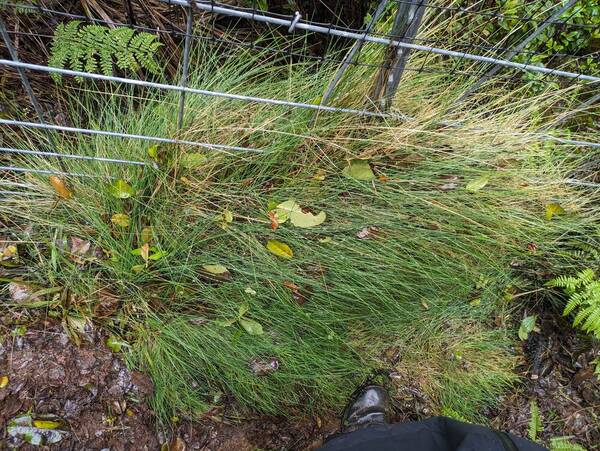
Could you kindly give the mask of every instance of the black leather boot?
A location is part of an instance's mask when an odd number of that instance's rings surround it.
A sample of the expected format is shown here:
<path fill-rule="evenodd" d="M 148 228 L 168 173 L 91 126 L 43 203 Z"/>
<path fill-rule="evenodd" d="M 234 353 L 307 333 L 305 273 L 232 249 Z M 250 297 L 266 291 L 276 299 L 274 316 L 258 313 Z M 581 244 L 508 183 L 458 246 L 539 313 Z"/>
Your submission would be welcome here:
<path fill-rule="evenodd" d="M 389 415 L 391 403 L 388 393 L 383 387 L 375 385 L 370 385 L 361 389 L 347 406 L 342 417 L 341 432 L 350 432 L 373 425 L 389 423 Z"/>

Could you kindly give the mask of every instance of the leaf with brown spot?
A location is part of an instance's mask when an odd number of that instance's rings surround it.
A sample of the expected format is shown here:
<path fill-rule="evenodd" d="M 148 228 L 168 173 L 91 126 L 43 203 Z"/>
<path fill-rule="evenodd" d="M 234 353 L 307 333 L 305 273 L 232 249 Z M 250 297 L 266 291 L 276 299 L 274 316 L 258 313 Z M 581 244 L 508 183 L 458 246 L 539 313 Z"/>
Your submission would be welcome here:
<path fill-rule="evenodd" d="M 71 191 L 67 188 L 66 183 L 63 179 L 53 175 L 49 177 L 50 184 L 51 184 L 57 193 L 60 198 L 66 199 L 70 199 L 73 195 Z"/>

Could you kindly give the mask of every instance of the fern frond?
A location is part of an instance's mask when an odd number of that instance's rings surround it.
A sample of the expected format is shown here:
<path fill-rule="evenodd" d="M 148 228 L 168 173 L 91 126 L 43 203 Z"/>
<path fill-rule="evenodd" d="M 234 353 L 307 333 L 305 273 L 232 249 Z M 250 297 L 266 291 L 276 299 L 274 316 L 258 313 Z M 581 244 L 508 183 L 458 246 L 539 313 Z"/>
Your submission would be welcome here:
<path fill-rule="evenodd" d="M 67 24 L 59 24 L 55 32 L 54 38 L 51 43 L 51 55 L 49 59 L 48 64 L 50 67 L 65 68 L 69 61 L 72 49 L 72 47 L 77 40 L 77 34 L 78 28 L 81 23 L 80 21 L 72 21 Z M 55 82 L 59 83 L 61 79 L 60 74 L 53 73 L 51 76 Z"/>
<path fill-rule="evenodd" d="M 573 326 L 581 328 L 585 332 L 592 334 L 597 338 L 600 338 L 600 280 L 596 279 L 596 274 L 592 269 L 588 268 L 581 271 L 575 276 L 560 276 L 550 281 L 549 285 L 558 287 L 562 287 L 569 296 L 569 300 L 566 305 L 563 312 L 565 316 L 577 311 L 573 320 Z"/>
<path fill-rule="evenodd" d="M 580 445 L 576 444 L 570 442 L 571 437 L 555 437 L 550 439 L 550 451 L 586 451 L 586 449 Z"/>
<path fill-rule="evenodd" d="M 530 419 L 528 425 L 528 437 L 533 441 L 537 440 L 538 433 L 542 432 L 543 429 L 541 417 L 537 403 L 535 400 L 530 400 Z"/>
<path fill-rule="evenodd" d="M 81 21 L 72 21 L 66 24 L 61 24 L 56 28 L 51 47 L 50 66 L 60 68 L 68 67 L 73 70 L 94 73 L 100 71 L 105 75 L 113 75 L 115 65 L 120 71 L 136 73 L 142 67 L 151 73 L 157 75 L 162 71 L 156 59 L 156 54 L 161 45 L 156 36 L 148 33 L 137 33 L 132 29 L 125 27 L 111 29 L 107 27 L 96 25 L 88 25 L 81 27 Z M 52 74 L 53 79 L 60 83 L 60 75 Z M 77 77 L 77 81 L 82 81 L 82 77 Z"/>
<path fill-rule="evenodd" d="M 589 268 L 582 270 L 578 275 L 578 278 L 580 282 L 580 286 L 586 286 L 593 282 L 595 278 L 595 274 L 593 270 Z"/>
<path fill-rule="evenodd" d="M 119 69 L 123 71 L 129 70 L 135 72 L 139 67 L 135 59 L 135 49 L 131 42 L 135 32 L 131 29 L 122 27 L 111 30 L 110 37 L 116 59 L 116 64 Z"/>
<path fill-rule="evenodd" d="M 154 35 L 147 33 L 138 33 L 131 41 L 131 46 L 134 51 L 135 56 L 140 65 L 151 73 L 157 75 L 160 73 L 160 68 L 154 56 L 162 44 L 156 40 Z"/>
<path fill-rule="evenodd" d="M 579 307 L 585 302 L 586 298 L 585 294 L 583 293 L 576 293 L 571 295 L 569 301 L 566 306 L 563 312 L 564 317 L 565 316 L 571 313 L 574 309 Z"/>

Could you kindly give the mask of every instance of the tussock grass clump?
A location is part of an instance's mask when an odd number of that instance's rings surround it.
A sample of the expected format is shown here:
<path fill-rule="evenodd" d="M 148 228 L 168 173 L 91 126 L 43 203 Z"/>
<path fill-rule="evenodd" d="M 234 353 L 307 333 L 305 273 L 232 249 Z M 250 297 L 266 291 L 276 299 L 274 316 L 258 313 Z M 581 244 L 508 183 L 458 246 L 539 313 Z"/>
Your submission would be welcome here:
<path fill-rule="evenodd" d="M 486 100 L 452 112 L 462 120 L 462 127 L 438 122 L 448 93 L 458 94 L 462 85 L 430 74 L 408 74 L 398 93 L 396 108 L 415 117 L 411 122 L 381 122 L 337 114 L 320 114 L 313 128 L 309 128 L 310 111 L 238 102 L 202 96 L 188 96 L 184 131 L 176 132 L 177 96 L 117 89 L 104 99 L 78 91 L 71 120 L 77 125 L 263 149 L 265 153 L 222 153 L 186 146 L 159 146 L 104 137 L 55 138 L 62 152 L 133 159 L 155 159 L 157 169 L 63 160 L 66 170 L 95 176 L 68 179 L 72 198 L 55 200 L 53 188 L 43 176 L 29 175 L 29 180 L 44 197 L 0 205 L 2 217 L 32 222 L 36 253 L 28 277 L 69 287 L 81 302 L 69 304 L 70 313 L 92 318 L 99 292 L 108 290 L 120 299 L 119 311 L 101 322 L 129 342 L 126 355 L 131 365 L 149 372 L 156 384 L 155 408 L 162 420 L 174 413 L 195 418 L 228 404 L 265 413 L 295 414 L 339 408 L 357 385 L 379 370 L 398 374 L 398 384 L 413 383 L 432 400 L 433 406 L 473 419 L 514 381 L 512 345 L 515 335 L 509 313 L 519 304 L 507 300 L 515 290 L 528 288 L 515 268 L 529 268 L 556 255 L 565 237 L 575 237 L 598 221 L 597 192 L 574 188 L 564 182 L 587 156 L 564 145 L 540 142 L 532 135 L 541 120 L 549 121 L 561 94 L 513 101 L 502 92 L 488 92 Z M 312 103 L 322 94 L 332 68 L 292 64 L 244 53 L 226 56 L 205 49 L 190 78 L 197 87 Z M 272 206 L 290 199 L 328 219 L 321 225 L 304 230 L 287 222 L 273 231 L 268 213 Z M 105 257 L 86 263 L 86 271 L 54 243 L 75 235 L 104 250 Z M 350 158 L 369 158 L 375 179 L 363 182 L 342 175 Z M 107 187 L 116 180 L 126 180 L 134 192 L 129 199 L 116 199 Z M 266 242 L 276 239 L 288 245 L 295 255 L 285 260 L 267 251 Z M 544 217 L 547 204 L 558 202 L 566 213 L 549 220 Z M 240 317 L 261 324 L 263 334 L 249 334 L 241 325 Z M 348 76 L 355 86 L 366 86 L 372 79 L 360 70 Z M 363 88 L 345 99 L 347 106 L 360 107 L 365 101 Z M 27 158 L 28 165 L 58 169 L 55 161 Z M 126 214 L 131 223 L 125 229 L 110 221 L 114 214 Z M 146 243 L 158 257 L 145 263 L 140 250 Z M 21 136 L 21 145 L 33 145 L 40 135 Z M 223 265 L 227 271 L 214 275 L 204 265 Z"/>

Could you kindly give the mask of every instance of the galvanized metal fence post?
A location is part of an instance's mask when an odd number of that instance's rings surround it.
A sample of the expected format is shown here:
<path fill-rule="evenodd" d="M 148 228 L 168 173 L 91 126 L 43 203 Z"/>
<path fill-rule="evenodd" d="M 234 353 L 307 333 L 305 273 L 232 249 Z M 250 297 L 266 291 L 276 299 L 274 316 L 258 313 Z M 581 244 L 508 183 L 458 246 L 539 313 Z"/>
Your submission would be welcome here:
<path fill-rule="evenodd" d="M 386 59 L 387 63 L 380 71 L 373 93 L 373 99 L 381 111 L 387 111 L 391 105 L 394 96 L 396 92 L 410 54 L 410 49 L 402 47 L 393 47 L 388 49 Z M 427 6 L 427 0 L 411 0 L 409 1 L 399 2 L 398 8 L 391 33 L 394 38 L 400 42 L 407 41 L 413 41 L 416 35 Z"/>
<path fill-rule="evenodd" d="M 17 68 L 20 76 L 21 82 L 39 119 L 39 123 L 44 123 L 44 113 L 34 93 L 24 68 Z M 13 61 L 20 62 L 16 51 L 13 45 L 7 30 L 6 24 L 0 15 L 0 33 Z"/>
<path fill-rule="evenodd" d="M 364 45 L 366 37 L 367 37 L 385 10 L 389 0 L 381 0 L 370 21 L 365 28 L 364 39 L 362 40 L 356 41 L 352 48 L 344 58 L 341 65 L 338 69 L 335 75 L 329 84 L 321 100 L 320 105 L 326 105 L 339 82 L 348 68 L 354 61 L 355 56 L 358 54 Z M 315 112 L 311 121 L 311 126 L 314 121 L 318 112 Z"/>
<path fill-rule="evenodd" d="M 189 62 L 191 43 L 193 28 L 193 12 L 194 4 L 191 0 L 186 10 L 187 14 L 186 33 L 184 47 L 182 74 L 180 82 L 180 86 L 183 88 L 187 88 L 187 83 L 189 68 Z M 178 129 L 182 129 L 183 125 L 184 116 L 186 91 L 182 90 L 180 93 L 178 117 Z"/>

